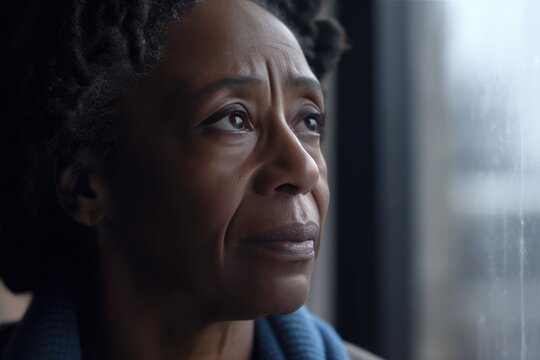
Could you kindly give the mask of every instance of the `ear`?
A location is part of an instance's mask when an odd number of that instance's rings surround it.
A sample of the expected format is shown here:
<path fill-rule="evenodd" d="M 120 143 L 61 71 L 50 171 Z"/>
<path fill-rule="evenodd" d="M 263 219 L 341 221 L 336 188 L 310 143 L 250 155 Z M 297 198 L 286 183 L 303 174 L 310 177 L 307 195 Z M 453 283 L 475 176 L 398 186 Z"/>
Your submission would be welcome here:
<path fill-rule="evenodd" d="M 106 183 L 106 179 L 102 160 L 94 153 L 88 150 L 83 150 L 78 153 L 76 159 L 61 169 L 57 169 L 57 197 L 60 204 L 69 216 L 79 223 L 91 227 L 95 227 L 102 223 L 107 216 L 107 211 L 109 199 Z"/>

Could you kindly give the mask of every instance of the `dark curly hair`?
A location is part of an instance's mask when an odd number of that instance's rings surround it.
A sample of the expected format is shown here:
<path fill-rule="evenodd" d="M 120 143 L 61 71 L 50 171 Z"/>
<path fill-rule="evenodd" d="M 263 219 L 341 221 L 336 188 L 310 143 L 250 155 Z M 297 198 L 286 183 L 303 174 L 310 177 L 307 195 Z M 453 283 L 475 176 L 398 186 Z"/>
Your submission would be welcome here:
<path fill-rule="evenodd" d="M 115 107 L 130 82 L 146 74 L 163 57 L 162 40 L 168 26 L 178 21 L 202 0 L 69 0 L 49 1 L 25 0 L 3 5 L 0 39 L 2 57 L 0 61 L 0 132 L 2 175 L 0 179 L 0 276 L 11 290 L 17 292 L 37 290 L 53 278 L 65 276 L 76 282 L 84 280 L 80 266 L 94 249 L 91 230 L 71 220 L 61 207 L 57 198 L 56 180 L 59 170 L 68 163 L 76 163 L 84 172 L 84 164 L 76 158 L 80 149 L 88 148 L 97 151 L 108 159 L 113 159 L 118 152 L 117 140 L 119 132 Z M 256 0 L 288 25 L 296 36 L 314 73 L 320 78 L 336 64 L 344 48 L 344 31 L 334 19 L 316 19 L 322 0 Z"/>

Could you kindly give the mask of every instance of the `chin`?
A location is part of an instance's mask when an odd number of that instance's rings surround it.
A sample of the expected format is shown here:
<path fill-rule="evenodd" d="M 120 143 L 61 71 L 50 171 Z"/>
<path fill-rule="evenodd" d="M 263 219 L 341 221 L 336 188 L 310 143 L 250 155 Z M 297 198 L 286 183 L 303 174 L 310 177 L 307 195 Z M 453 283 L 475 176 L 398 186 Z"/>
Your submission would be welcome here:
<path fill-rule="evenodd" d="M 231 298 L 233 311 L 236 315 L 232 316 L 238 319 L 252 319 L 271 314 L 281 314 L 293 312 L 298 309 L 306 303 L 309 294 L 311 273 L 306 274 L 296 274 L 292 276 L 283 276 L 256 280 L 252 277 L 249 284 L 243 283 L 236 283 L 241 286 L 231 289 L 235 294 Z"/>
<path fill-rule="evenodd" d="M 309 294 L 310 284 L 310 275 L 298 276 L 286 279 L 278 279 L 273 286 L 274 290 L 268 295 L 268 313 L 289 313 L 295 311 L 306 303 Z"/>

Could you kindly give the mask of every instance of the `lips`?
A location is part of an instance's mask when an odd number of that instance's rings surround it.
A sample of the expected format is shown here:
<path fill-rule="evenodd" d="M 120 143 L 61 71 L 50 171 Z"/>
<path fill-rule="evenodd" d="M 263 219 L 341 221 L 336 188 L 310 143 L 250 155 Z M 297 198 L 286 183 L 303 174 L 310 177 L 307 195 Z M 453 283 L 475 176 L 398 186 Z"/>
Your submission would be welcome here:
<path fill-rule="evenodd" d="M 306 224 L 293 224 L 260 233 L 249 237 L 241 241 L 239 245 L 269 251 L 281 255 L 291 257 L 313 257 L 315 252 L 315 244 L 319 231 L 317 224 L 310 222 Z"/>

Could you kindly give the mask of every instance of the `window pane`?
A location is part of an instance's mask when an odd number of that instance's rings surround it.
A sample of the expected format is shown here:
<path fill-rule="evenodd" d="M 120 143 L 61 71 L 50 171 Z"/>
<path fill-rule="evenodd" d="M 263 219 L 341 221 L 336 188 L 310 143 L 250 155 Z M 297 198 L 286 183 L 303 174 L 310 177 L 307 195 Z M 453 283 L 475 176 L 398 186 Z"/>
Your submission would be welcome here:
<path fill-rule="evenodd" d="M 410 87 L 412 95 L 413 149 L 415 165 L 413 197 L 415 201 L 417 246 L 417 306 L 418 310 L 417 353 L 421 359 L 468 359 L 491 360 L 540 359 L 540 230 L 540 20 L 540 1 L 465 1 L 409 2 L 410 31 L 408 40 L 412 49 Z"/>

